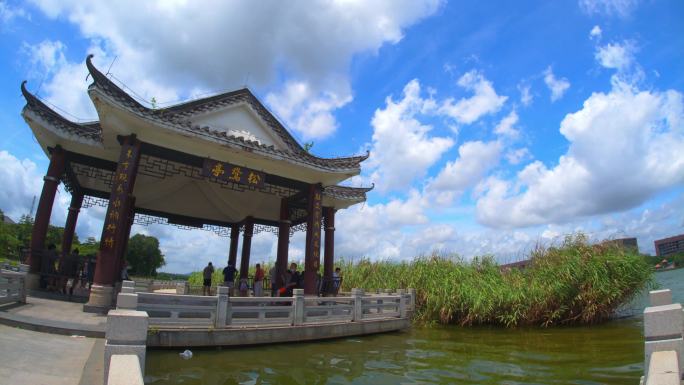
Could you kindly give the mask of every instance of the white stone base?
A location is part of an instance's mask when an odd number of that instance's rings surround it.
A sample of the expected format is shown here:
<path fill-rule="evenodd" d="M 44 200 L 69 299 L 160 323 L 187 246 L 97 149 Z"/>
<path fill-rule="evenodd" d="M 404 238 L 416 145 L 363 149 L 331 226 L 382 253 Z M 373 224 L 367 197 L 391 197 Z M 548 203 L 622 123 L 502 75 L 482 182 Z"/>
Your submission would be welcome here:
<path fill-rule="evenodd" d="M 108 375 L 105 384 L 108 385 L 144 385 L 143 374 L 139 364 L 139 358 L 135 355 L 122 355 L 116 354 L 111 356 Z"/>
<path fill-rule="evenodd" d="M 90 295 L 88 303 L 84 305 L 84 311 L 89 312 L 100 312 L 105 313 L 112 308 L 113 304 L 113 292 L 114 288 L 111 286 L 101 285 L 97 284 L 93 284 L 91 288 Z"/>
<path fill-rule="evenodd" d="M 134 355 L 138 358 L 140 365 L 141 373 L 145 373 L 145 359 L 146 345 L 112 345 L 108 343 L 110 342 L 105 342 L 105 349 L 104 372 L 104 378 L 107 379 L 109 374 L 109 370 L 110 360 L 112 355 Z"/>
<path fill-rule="evenodd" d="M 651 355 L 656 352 L 669 351 L 674 351 L 680 363 L 684 357 L 684 341 L 681 337 L 673 339 L 654 341 L 645 341 L 645 355 L 644 366 L 646 379 L 649 375 L 649 364 L 651 360 Z M 680 367 L 679 378 L 684 374 L 684 367 Z"/>
<path fill-rule="evenodd" d="M 26 289 L 29 290 L 38 290 L 40 285 L 40 275 L 35 273 L 27 273 L 25 277 L 25 281 Z"/>

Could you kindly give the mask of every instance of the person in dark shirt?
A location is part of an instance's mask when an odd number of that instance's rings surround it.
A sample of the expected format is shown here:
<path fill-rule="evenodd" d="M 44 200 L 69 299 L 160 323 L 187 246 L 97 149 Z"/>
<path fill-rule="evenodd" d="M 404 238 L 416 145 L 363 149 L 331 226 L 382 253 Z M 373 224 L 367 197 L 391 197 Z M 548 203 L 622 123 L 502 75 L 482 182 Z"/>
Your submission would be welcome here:
<path fill-rule="evenodd" d="M 293 289 L 297 288 L 301 288 L 301 274 L 297 270 L 297 263 L 291 263 L 290 268 L 287 275 L 288 279 L 287 283 L 285 287 L 286 291 L 285 296 L 293 296 Z"/>
<path fill-rule="evenodd" d="M 95 256 L 90 255 L 87 260 L 86 269 L 86 274 L 88 286 L 89 290 L 92 286 L 94 278 L 94 275 L 96 267 L 96 261 L 97 263 Z"/>
<path fill-rule="evenodd" d="M 59 258 L 56 251 L 56 247 L 54 244 L 50 244 L 47 249 L 42 255 L 41 262 L 41 288 L 47 288 L 47 290 L 57 290 L 59 285 L 59 281 L 56 272 L 55 264 Z"/>
<path fill-rule="evenodd" d="M 224 282 L 224 286 L 228 287 L 229 289 L 229 295 L 231 296 L 233 295 L 234 283 L 235 275 L 236 273 L 236 269 L 233 265 L 229 263 L 223 270 Z"/>
<path fill-rule="evenodd" d="M 212 276 L 214 271 L 214 267 L 210 261 L 207 266 L 203 269 L 203 295 L 210 295 L 211 291 Z"/>

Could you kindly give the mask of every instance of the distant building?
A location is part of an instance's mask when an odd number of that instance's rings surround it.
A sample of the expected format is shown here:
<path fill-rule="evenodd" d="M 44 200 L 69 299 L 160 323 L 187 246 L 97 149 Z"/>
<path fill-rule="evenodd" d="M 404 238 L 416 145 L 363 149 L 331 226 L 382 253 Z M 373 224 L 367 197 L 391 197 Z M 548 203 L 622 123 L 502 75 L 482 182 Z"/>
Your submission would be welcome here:
<path fill-rule="evenodd" d="M 631 249 L 638 253 L 639 250 L 638 245 L 637 238 L 633 237 L 628 237 L 630 238 L 624 238 L 608 240 L 607 240 L 601 243 L 605 244 L 609 244 L 613 245 L 627 249 Z"/>
<path fill-rule="evenodd" d="M 527 268 L 530 264 L 532 260 L 526 259 L 528 260 L 523 260 L 515 262 L 502 265 L 500 265 L 500 269 L 504 270 L 509 269 L 517 268 L 518 269 L 523 269 Z"/>
<path fill-rule="evenodd" d="M 654 241 L 655 246 L 656 256 L 666 256 L 679 253 L 684 253 L 684 234 L 679 235 Z"/>

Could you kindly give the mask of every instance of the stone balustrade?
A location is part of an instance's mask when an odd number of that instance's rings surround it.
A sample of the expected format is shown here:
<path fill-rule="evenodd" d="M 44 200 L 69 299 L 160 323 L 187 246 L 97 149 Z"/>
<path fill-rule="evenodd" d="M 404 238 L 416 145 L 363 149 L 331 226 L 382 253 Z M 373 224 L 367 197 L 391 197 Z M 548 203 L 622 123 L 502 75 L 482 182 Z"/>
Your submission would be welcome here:
<path fill-rule="evenodd" d="M 684 373 L 684 354 L 684 342 L 683 338 L 684 326 L 684 314 L 681 304 L 672 302 L 672 294 L 670 290 L 651 291 L 649 297 L 651 306 L 644 309 L 645 358 L 644 362 L 645 374 L 641 384 L 652 385 L 679 385 Z"/>
<path fill-rule="evenodd" d="M 380 295 L 366 295 L 362 289 L 352 289 L 351 296 L 323 297 L 305 297 L 302 289 L 295 289 L 292 297 L 230 297 L 227 287 L 218 287 L 217 296 L 203 296 L 137 292 L 135 284 L 125 280 L 116 303 L 119 309 L 128 309 L 148 312 L 150 325 L 159 326 L 186 326 L 222 328 L 231 327 L 249 327 L 275 325 L 287 325 L 296 326 L 319 323 L 346 322 L 393 318 L 408 318 L 414 309 L 415 299 L 415 290 L 399 290 L 395 293 L 385 289 Z"/>
<path fill-rule="evenodd" d="M 132 385 L 136 382 L 107 382 L 111 379 L 118 381 L 122 381 L 127 378 L 125 373 L 120 373 L 121 369 L 130 368 L 136 369 L 140 376 L 144 373 L 147 335 L 149 323 L 148 315 L 145 311 L 141 311 L 122 309 L 108 311 L 105 337 L 104 364 L 104 377 L 105 385 L 123 384 Z M 112 358 L 118 355 L 129 356 L 134 356 L 138 363 L 138 367 L 130 364 L 130 358 Z M 112 364 L 115 364 L 113 374 L 112 371 Z M 137 378 L 134 372 L 133 377 Z"/>
<path fill-rule="evenodd" d="M 26 272 L 16 272 L 5 270 L 0 271 L 0 305 L 15 302 L 26 303 Z"/>

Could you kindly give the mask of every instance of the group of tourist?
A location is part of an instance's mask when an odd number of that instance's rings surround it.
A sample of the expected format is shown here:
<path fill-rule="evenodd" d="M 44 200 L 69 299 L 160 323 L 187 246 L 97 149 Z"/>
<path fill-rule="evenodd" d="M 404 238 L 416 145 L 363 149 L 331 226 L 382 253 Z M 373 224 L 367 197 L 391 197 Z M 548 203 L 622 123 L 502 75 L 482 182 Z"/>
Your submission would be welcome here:
<path fill-rule="evenodd" d="M 79 251 L 76 247 L 71 253 L 67 253 L 60 259 L 54 244 L 50 244 L 45 252 L 41 255 L 41 266 L 40 287 L 47 290 L 72 295 L 75 287 L 80 286 L 81 288 L 90 287 L 93 281 L 96 263 L 95 258 L 91 257 L 81 258 Z M 67 288 L 70 279 L 72 283 L 68 291 Z"/>
<path fill-rule="evenodd" d="M 269 271 L 269 275 L 272 297 L 281 296 L 292 296 L 294 289 L 303 288 L 304 282 L 304 277 L 303 272 L 298 272 L 298 265 L 295 263 L 291 263 L 288 270 L 283 273 L 279 281 L 275 264 Z M 333 273 L 332 282 L 326 283 L 321 280 L 320 274 L 317 275 L 317 284 L 318 292 L 324 291 L 336 294 L 339 290 L 342 279 L 341 270 L 338 266 Z M 254 276 L 252 288 L 254 297 L 262 297 L 264 294 L 264 286 L 265 272 L 261 264 L 256 264 L 256 270 Z M 233 264 L 229 263 L 222 271 L 223 279 L 223 286 L 229 287 L 229 295 L 234 295 L 235 291 L 235 279 L 237 274 L 237 270 Z M 212 276 L 213 276 L 215 269 L 211 261 L 203 270 L 203 295 L 211 295 Z M 248 278 L 239 278 L 237 290 L 240 296 L 248 296 L 250 288 Z M 277 284 L 282 281 L 282 285 Z"/>

